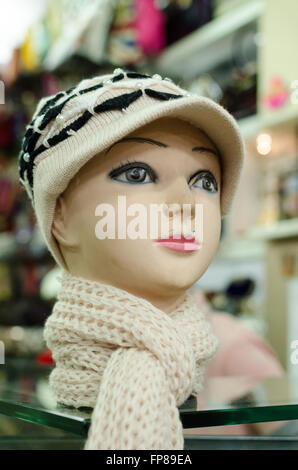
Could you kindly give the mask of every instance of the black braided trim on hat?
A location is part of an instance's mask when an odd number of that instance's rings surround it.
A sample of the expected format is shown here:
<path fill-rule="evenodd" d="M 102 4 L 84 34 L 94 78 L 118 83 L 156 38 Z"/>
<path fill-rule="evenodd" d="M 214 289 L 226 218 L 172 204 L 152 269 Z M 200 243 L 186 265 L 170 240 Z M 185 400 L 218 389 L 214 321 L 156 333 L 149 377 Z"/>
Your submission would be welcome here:
<path fill-rule="evenodd" d="M 35 120 L 30 124 L 33 126 L 38 116 L 45 114 L 41 124 L 39 125 L 39 129 L 43 130 L 51 120 L 57 117 L 57 115 L 61 113 L 66 103 L 76 97 L 77 97 L 77 93 L 75 93 L 66 99 L 61 103 L 55 107 L 55 103 L 61 98 L 66 95 L 69 95 L 76 87 L 74 86 L 64 92 L 60 92 L 52 98 L 48 100 L 36 116 Z M 79 91 L 78 94 L 82 95 L 96 90 L 104 86 L 105 84 L 101 83 L 85 89 Z M 124 78 L 124 74 L 119 74 L 111 79 L 112 83 L 118 81 Z"/>
<path fill-rule="evenodd" d="M 68 95 L 75 89 L 75 85 L 69 89 L 58 93 L 53 97 L 47 100 L 43 107 L 42 107 L 36 115 L 34 119 L 31 121 L 30 126 L 27 130 L 24 135 L 24 139 L 31 136 L 31 131 L 32 131 L 31 127 L 33 127 L 38 117 L 44 114 L 53 106 L 54 106 L 57 101 L 64 96 Z"/>
<path fill-rule="evenodd" d="M 146 78 L 153 78 L 149 75 L 145 74 L 141 74 L 134 72 L 127 72 L 126 75 L 128 78 L 134 78 L 132 79 L 141 78 L 139 79 Z"/>
<path fill-rule="evenodd" d="M 61 103 L 49 109 L 48 110 L 45 115 L 40 125 L 39 124 L 39 129 L 42 130 L 47 126 L 52 119 L 56 118 L 58 114 L 60 114 L 64 107 L 67 102 L 74 98 L 74 95 L 73 95 L 69 97 Z"/>
<path fill-rule="evenodd" d="M 25 162 L 22 158 L 20 162 L 20 176 L 23 180 L 25 169 L 27 172 L 27 178 L 32 190 L 33 184 L 33 170 L 35 158 L 48 148 L 42 144 L 34 151 L 34 147 L 41 134 L 36 132 L 32 136 L 25 150 L 30 154 L 30 158 L 29 162 Z M 126 109 L 132 102 L 139 98 L 142 94 L 142 90 L 137 90 L 137 91 L 107 100 L 94 108 L 94 112 L 98 113 L 102 112 L 122 109 Z M 76 132 L 86 124 L 93 115 L 88 111 L 85 111 L 83 114 L 69 125 L 62 129 L 59 133 L 48 140 L 49 147 L 52 147 L 63 141 L 69 137 L 68 131 L 71 130 Z"/>
<path fill-rule="evenodd" d="M 145 89 L 145 93 L 149 96 L 160 100 L 164 100 L 164 101 L 172 99 L 180 98 L 183 96 L 164 92 L 160 92 L 155 90 L 149 89 Z"/>
<path fill-rule="evenodd" d="M 121 95 L 117 97 L 108 100 L 96 106 L 95 105 L 94 112 L 98 113 L 101 112 L 115 110 L 122 110 L 128 108 L 129 105 L 141 96 L 142 96 L 142 92 L 141 90 L 137 90 L 137 91 L 130 93 Z"/>
<path fill-rule="evenodd" d="M 27 142 L 25 145 L 25 151 L 31 154 L 34 150 L 36 144 L 41 134 L 37 132 L 33 132 L 31 136 L 30 134 L 30 138 L 28 138 Z"/>
<path fill-rule="evenodd" d="M 104 86 L 104 83 L 99 83 L 99 84 L 91 86 L 91 87 L 84 89 L 79 91 L 78 94 L 83 95 L 81 94 L 86 94 L 86 93 L 94 91 Z M 121 80 L 124 78 L 124 74 L 120 74 L 110 79 L 112 83 L 113 82 L 116 82 Z"/>
<path fill-rule="evenodd" d="M 41 109 L 38 113 L 37 116 L 39 116 L 43 114 L 61 98 L 64 96 L 65 96 L 65 92 L 58 92 L 53 98 L 49 99 L 46 103 Z"/>
<path fill-rule="evenodd" d="M 85 94 L 89 92 L 95 91 L 96 90 L 102 87 L 103 87 L 103 83 L 99 83 L 101 84 L 94 85 L 86 89 L 80 90 L 79 93 L 80 95 Z"/>
<path fill-rule="evenodd" d="M 49 122 L 59 114 L 63 109 L 65 104 L 70 100 L 76 97 L 78 95 L 75 93 L 68 98 L 57 106 L 54 105 L 59 99 L 70 94 L 77 87 L 73 86 L 67 90 L 58 93 L 53 97 L 49 99 L 39 111 L 33 121 L 31 121 L 29 129 L 25 132 L 24 136 L 24 140 L 30 139 L 33 134 L 32 128 L 35 123 L 37 118 L 45 114 L 39 129 L 43 130 Z M 79 94 L 83 94 L 94 91 L 104 86 L 104 83 L 100 83 L 93 86 L 79 91 Z M 150 75 L 145 75 L 131 72 L 126 74 L 128 78 L 151 78 Z M 111 79 L 111 82 L 116 82 L 122 80 L 126 76 L 122 73 L 121 73 Z M 32 145 L 23 145 L 23 152 L 31 152 Z M 33 143 L 33 147 L 41 134 L 37 133 L 37 138 L 34 139 Z"/>
<path fill-rule="evenodd" d="M 104 81 L 88 88 L 75 91 L 75 86 L 65 91 L 58 93 L 47 101 L 29 125 L 25 133 L 23 141 L 23 146 L 19 156 L 19 161 L 20 183 L 23 184 L 27 179 L 33 198 L 33 170 L 36 157 L 49 148 L 55 146 L 69 137 L 84 126 L 95 113 L 117 110 L 125 110 L 133 102 L 143 95 L 143 91 L 152 98 L 164 101 L 183 97 L 184 95 L 161 92 L 147 88 L 142 91 L 139 89 L 131 93 L 127 93 L 111 99 L 109 99 L 94 107 L 93 113 L 87 110 L 79 117 L 69 125 L 65 127 L 57 134 L 47 140 L 47 145 L 42 144 L 37 149 L 35 147 L 42 133 L 34 129 L 34 125 L 37 119 L 43 116 L 39 125 L 38 129 L 42 130 L 54 119 L 61 113 L 66 103 L 76 97 L 96 90 L 104 86 Z M 135 79 L 153 78 L 149 75 L 141 74 L 133 72 L 121 73 L 109 79 L 110 83 L 123 80 L 125 77 Z M 55 103 L 64 96 L 66 97 L 60 104 Z M 26 158 L 23 157 L 26 153 Z"/>

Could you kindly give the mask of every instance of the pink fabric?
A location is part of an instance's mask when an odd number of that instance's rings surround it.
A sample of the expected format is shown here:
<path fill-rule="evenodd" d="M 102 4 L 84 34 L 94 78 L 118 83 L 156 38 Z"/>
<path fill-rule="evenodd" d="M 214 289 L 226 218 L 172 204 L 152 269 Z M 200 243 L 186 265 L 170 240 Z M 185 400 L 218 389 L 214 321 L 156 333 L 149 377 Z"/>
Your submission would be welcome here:
<path fill-rule="evenodd" d="M 209 316 L 215 332 L 219 340 L 219 345 L 217 353 L 214 359 L 210 362 L 206 372 L 208 376 L 237 376 L 260 377 L 260 378 L 282 376 L 283 370 L 270 346 L 260 337 L 247 329 L 236 319 L 226 313 L 219 313 L 211 312 Z"/>
<path fill-rule="evenodd" d="M 166 43 L 165 38 L 165 17 L 162 11 L 156 7 L 154 0 L 135 0 L 136 18 L 135 24 L 136 32 L 136 41 L 146 55 L 154 55 L 164 49 Z"/>
<path fill-rule="evenodd" d="M 227 313 L 212 311 L 202 291 L 196 288 L 194 292 L 201 310 L 205 313 L 211 322 L 219 341 L 219 346 L 215 358 L 210 361 L 205 372 L 207 377 L 234 376 L 261 377 L 259 378 L 281 376 L 284 372 L 272 349 L 265 340 L 242 325 L 238 319 Z"/>
<path fill-rule="evenodd" d="M 250 377 L 257 380 L 267 377 L 277 377 L 283 375 L 284 371 L 270 346 L 266 343 L 264 339 L 244 327 L 241 322 L 229 314 L 215 312 L 211 310 L 207 301 L 203 293 L 199 290 L 195 288 L 195 293 L 200 307 L 205 313 L 212 323 L 214 331 L 219 341 L 219 345 L 216 356 L 209 363 L 206 369 L 206 378 L 211 377 L 237 376 Z M 207 435 L 244 435 L 267 434 L 282 426 L 283 422 L 273 422 L 271 423 L 248 424 L 238 425 L 191 429 L 184 434 Z"/>

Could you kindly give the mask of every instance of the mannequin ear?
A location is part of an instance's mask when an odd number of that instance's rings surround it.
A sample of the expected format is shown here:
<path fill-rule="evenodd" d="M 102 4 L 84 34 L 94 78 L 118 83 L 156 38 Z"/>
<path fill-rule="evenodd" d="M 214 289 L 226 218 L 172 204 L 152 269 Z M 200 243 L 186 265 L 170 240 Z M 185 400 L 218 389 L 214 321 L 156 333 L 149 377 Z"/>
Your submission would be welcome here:
<path fill-rule="evenodd" d="M 66 209 L 65 201 L 62 195 L 60 195 L 56 202 L 56 205 L 54 217 L 52 225 L 52 233 L 54 237 L 60 246 L 67 248 L 72 251 L 77 251 L 78 247 L 78 243 L 75 239 L 74 232 L 73 234 L 71 229 L 67 226 Z"/>

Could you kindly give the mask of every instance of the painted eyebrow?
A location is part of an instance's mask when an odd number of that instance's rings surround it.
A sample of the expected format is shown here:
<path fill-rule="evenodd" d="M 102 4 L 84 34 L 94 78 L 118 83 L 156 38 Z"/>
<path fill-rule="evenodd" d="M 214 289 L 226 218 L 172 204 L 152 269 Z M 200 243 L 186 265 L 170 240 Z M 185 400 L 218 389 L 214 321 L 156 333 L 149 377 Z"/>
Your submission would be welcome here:
<path fill-rule="evenodd" d="M 160 147 L 169 147 L 167 144 L 157 141 L 153 139 L 140 137 L 127 137 L 118 141 L 113 144 L 106 150 L 105 155 L 110 151 L 113 146 L 117 144 L 122 142 L 131 141 L 144 143 L 149 143 L 153 145 L 156 145 Z M 193 148 L 192 151 L 208 152 L 218 156 L 218 153 L 214 150 L 210 148 L 202 146 L 198 146 Z"/>

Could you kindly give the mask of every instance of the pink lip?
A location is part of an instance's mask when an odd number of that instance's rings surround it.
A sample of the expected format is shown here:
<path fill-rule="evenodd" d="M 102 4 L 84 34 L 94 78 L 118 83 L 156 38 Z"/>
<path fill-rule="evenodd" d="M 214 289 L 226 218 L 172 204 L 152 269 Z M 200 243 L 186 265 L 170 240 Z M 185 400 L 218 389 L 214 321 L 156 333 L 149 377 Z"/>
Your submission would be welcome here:
<path fill-rule="evenodd" d="M 194 237 L 192 237 L 186 238 L 181 235 L 179 239 L 171 237 L 167 239 L 162 239 L 156 240 L 157 243 L 164 247 L 177 252 L 185 252 L 183 253 L 197 251 L 200 247 L 201 249 L 202 244 L 197 242 Z"/>

